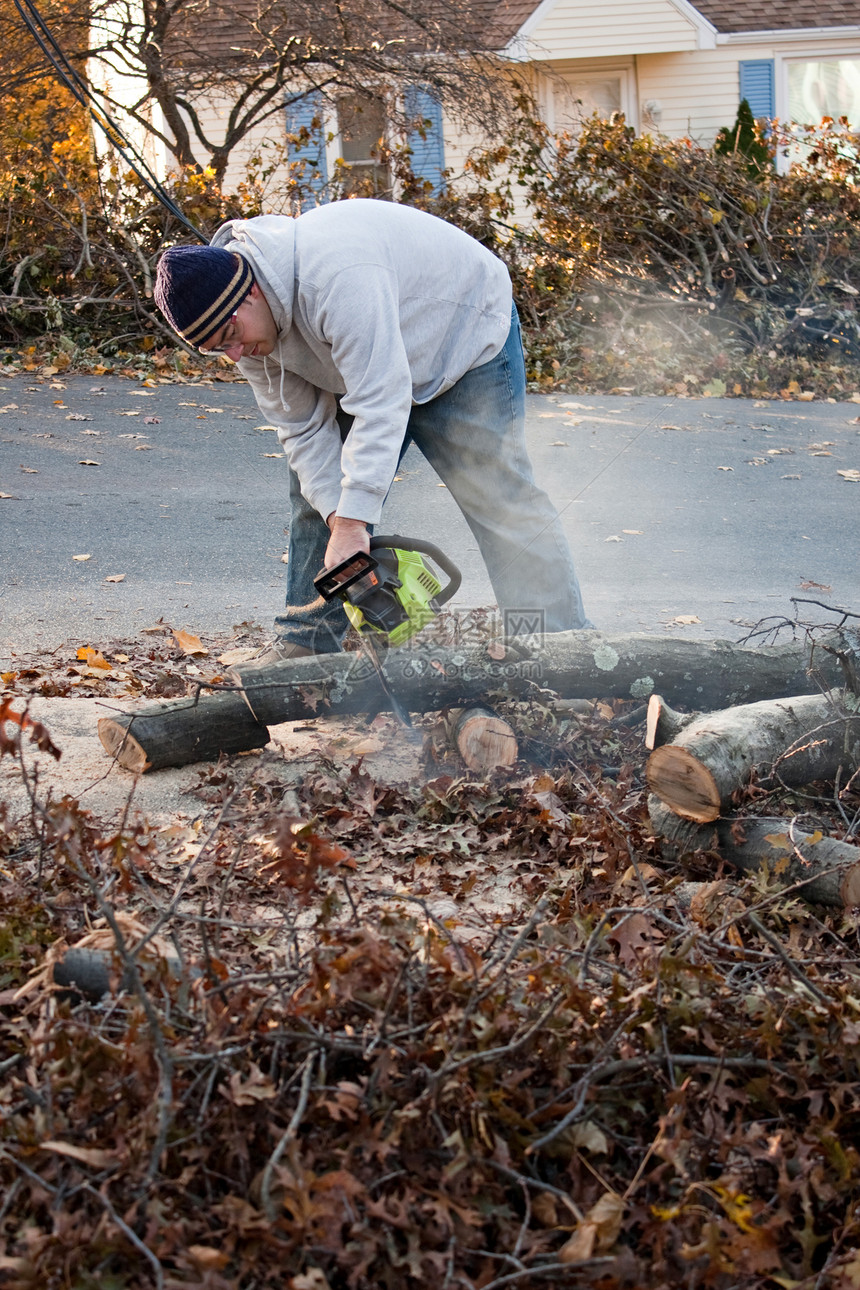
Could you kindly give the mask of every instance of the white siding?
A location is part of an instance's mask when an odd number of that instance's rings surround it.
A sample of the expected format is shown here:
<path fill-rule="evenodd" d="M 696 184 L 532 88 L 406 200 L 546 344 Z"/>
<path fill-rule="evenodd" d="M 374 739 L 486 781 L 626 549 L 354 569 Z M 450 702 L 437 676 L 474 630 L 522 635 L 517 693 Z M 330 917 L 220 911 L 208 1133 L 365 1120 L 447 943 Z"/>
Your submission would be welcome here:
<path fill-rule="evenodd" d="M 538 20 L 536 27 L 528 32 L 528 46 L 531 57 L 561 58 L 604 57 L 696 49 L 698 41 L 696 26 L 668 0 L 640 0 L 634 5 L 628 0 L 560 0 Z"/>
<path fill-rule="evenodd" d="M 263 171 L 275 166 L 275 171 L 265 183 L 266 191 L 273 190 L 288 173 L 285 155 L 286 147 L 286 118 L 284 106 L 282 102 L 275 112 L 264 122 L 254 128 L 232 152 L 224 181 L 224 192 L 233 192 L 247 177 L 248 158 L 260 155 Z M 197 100 L 195 106 L 205 136 L 219 143 L 224 137 L 226 123 L 230 108 L 230 99 L 225 95 L 212 95 Z M 204 164 L 208 159 L 200 145 L 192 136 L 192 146 L 197 160 Z"/>
<path fill-rule="evenodd" d="M 687 136 L 704 145 L 711 145 L 720 127 L 731 125 L 736 116 L 739 99 L 738 61 L 747 55 L 721 45 L 715 50 L 638 58 L 637 63 L 640 104 L 651 104 L 651 131 L 674 137 Z M 751 57 L 769 58 L 768 52 L 759 52 Z"/>
<path fill-rule="evenodd" d="M 860 57 L 860 39 L 781 40 L 778 36 L 772 40 L 740 41 L 717 45 L 716 49 L 669 55 L 644 56 L 637 59 L 640 105 L 649 102 L 659 104 L 660 117 L 651 128 L 672 137 L 688 135 L 698 142 L 710 145 L 720 127 L 732 124 L 736 116 L 739 99 L 739 62 L 744 60 L 775 59 L 776 116 L 787 118 L 787 62 L 796 58 Z"/>

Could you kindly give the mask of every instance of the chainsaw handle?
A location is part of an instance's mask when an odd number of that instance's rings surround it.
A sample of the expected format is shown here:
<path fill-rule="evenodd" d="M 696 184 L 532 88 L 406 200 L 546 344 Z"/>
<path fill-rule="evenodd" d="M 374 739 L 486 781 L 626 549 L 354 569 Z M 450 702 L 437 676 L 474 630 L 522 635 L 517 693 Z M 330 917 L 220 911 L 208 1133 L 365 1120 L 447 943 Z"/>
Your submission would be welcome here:
<path fill-rule="evenodd" d="M 461 584 L 462 574 L 455 564 L 434 544 L 418 539 L 412 539 L 397 535 L 383 535 L 370 537 L 370 552 L 378 548 L 397 549 L 414 552 L 428 556 L 435 562 L 448 578 L 448 582 L 434 598 L 434 602 L 440 606 L 448 601 L 455 595 Z"/>

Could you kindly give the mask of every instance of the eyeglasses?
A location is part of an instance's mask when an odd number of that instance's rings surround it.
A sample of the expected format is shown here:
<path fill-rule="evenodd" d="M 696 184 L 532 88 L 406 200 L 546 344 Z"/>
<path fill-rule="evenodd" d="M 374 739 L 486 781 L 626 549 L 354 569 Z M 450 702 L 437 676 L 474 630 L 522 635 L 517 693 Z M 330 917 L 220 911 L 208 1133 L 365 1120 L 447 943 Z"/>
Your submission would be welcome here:
<path fill-rule="evenodd" d="M 237 324 L 237 312 L 234 312 L 227 321 L 225 328 L 220 341 L 217 345 L 204 346 L 199 347 L 199 352 L 206 354 L 215 354 L 224 352 L 234 344 L 238 336 L 239 332 Z"/>

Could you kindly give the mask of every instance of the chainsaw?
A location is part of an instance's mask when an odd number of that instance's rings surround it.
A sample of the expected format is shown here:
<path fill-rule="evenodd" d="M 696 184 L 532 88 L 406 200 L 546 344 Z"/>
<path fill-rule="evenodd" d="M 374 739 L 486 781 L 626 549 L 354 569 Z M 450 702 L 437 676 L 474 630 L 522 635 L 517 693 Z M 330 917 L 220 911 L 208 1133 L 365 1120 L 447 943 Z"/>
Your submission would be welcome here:
<path fill-rule="evenodd" d="M 461 584 L 460 570 L 433 543 L 393 535 L 370 538 L 370 553 L 358 552 L 330 570 L 322 569 L 314 579 L 315 588 L 324 600 L 340 599 L 351 624 L 357 632 L 393 710 L 404 725 L 411 726 L 411 720 L 392 692 L 381 666 L 379 649 L 400 646 L 426 627 L 437 615 L 442 605 L 451 599 Z M 426 555 L 449 579 L 444 586 L 425 560 Z"/>

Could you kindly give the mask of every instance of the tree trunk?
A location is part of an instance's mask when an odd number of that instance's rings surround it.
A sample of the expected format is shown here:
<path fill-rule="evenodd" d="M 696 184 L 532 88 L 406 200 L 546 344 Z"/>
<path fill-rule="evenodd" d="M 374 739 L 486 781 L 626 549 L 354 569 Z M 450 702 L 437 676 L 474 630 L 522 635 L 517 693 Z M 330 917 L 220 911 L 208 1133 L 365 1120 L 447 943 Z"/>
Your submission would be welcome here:
<path fill-rule="evenodd" d="M 755 874 L 766 864 L 786 888 L 803 883 L 798 893 L 806 901 L 838 908 L 848 908 L 860 904 L 860 847 L 816 834 L 810 835 L 795 828 L 790 820 L 779 817 L 724 818 L 705 825 L 694 824 L 676 815 L 652 795 L 649 799 L 649 811 L 652 829 L 668 843 L 673 858 L 697 851 L 716 851 L 737 868 Z"/>
<path fill-rule="evenodd" d="M 200 761 L 215 760 L 221 755 L 262 747 L 269 741 L 269 732 L 265 726 L 257 722 L 240 695 L 233 692 L 201 696 L 198 701 L 186 698 L 99 720 L 98 733 L 104 748 L 122 766 L 137 773 Z"/>
<path fill-rule="evenodd" d="M 789 786 L 801 786 L 817 779 L 832 779 L 841 766 L 852 771 L 860 764 L 860 714 L 848 715 L 834 699 L 818 695 L 743 705 L 700 716 L 677 734 L 675 742 L 654 749 L 648 760 L 645 773 L 650 790 L 677 814 L 696 823 L 709 822 L 726 813 L 732 794 L 754 776 L 764 782 L 777 780 Z"/>
<path fill-rule="evenodd" d="M 470 705 L 495 693 L 511 697 L 553 690 L 565 698 L 648 697 L 658 686 L 676 702 L 695 706 L 727 704 L 739 698 L 778 696 L 815 691 L 839 677 L 839 664 L 831 655 L 816 655 L 824 674 L 811 679 L 804 650 L 798 645 L 751 649 L 717 641 L 668 639 L 640 634 L 607 636 L 590 630 L 545 635 L 543 648 L 530 657 L 512 647 L 503 661 L 491 659 L 484 648 L 408 648 L 389 652 L 384 662 L 385 673 L 406 710 L 430 711 Z M 207 758 L 262 745 L 264 727 L 331 713 L 362 713 L 388 705 L 377 679 L 361 652 L 297 658 L 244 672 L 244 691 L 201 696 L 196 706 L 182 700 L 146 710 L 146 724 L 129 713 L 118 720 L 106 719 L 102 741 L 113 755 L 134 720 L 133 738 L 140 749 L 129 762 L 131 743 L 126 739 L 121 764 L 142 770 Z M 247 709 L 257 721 L 243 725 L 240 693 L 244 693 Z M 240 664 L 230 672 L 241 681 L 244 668 Z"/>
<path fill-rule="evenodd" d="M 519 755 L 516 735 L 512 727 L 488 708 L 481 706 L 463 709 L 453 715 L 452 740 L 456 745 L 467 768 L 477 772 L 486 772 L 497 767 L 513 765 Z"/>
<path fill-rule="evenodd" d="M 640 634 L 608 636 L 590 630 L 545 635 L 542 649 L 527 657 L 512 647 L 503 661 L 492 660 L 483 649 L 417 647 L 391 651 L 384 661 L 386 675 L 404 707 L 412 711 L 432 711 L 447 706 L 461 706 L 495 691 L 514 697 L 541 689 L 553 690 L 565 698 L 619 697 L 645 699 L 658 688 L 679 703 L 701 708 L 758 699 L 819 692 L 822 685 L 808 674 L 807 653 L 798 645 L 751 649 L 722 641 L 670 639 Z M 320 714 L 321 707 L 343 713 L 365 712 L 379 702 L 379 686 L 360 652 L 287 660 L 263 669 L 249 669 L 243 679 L 248 703 L 258 720 L 269 725 Z M 827 685 L 839 682 L 840 666 L 833 656 L 817 654 L 820 682 Z M 240 664 L 231 673 L 242 679 L 243 668 Z"/>

